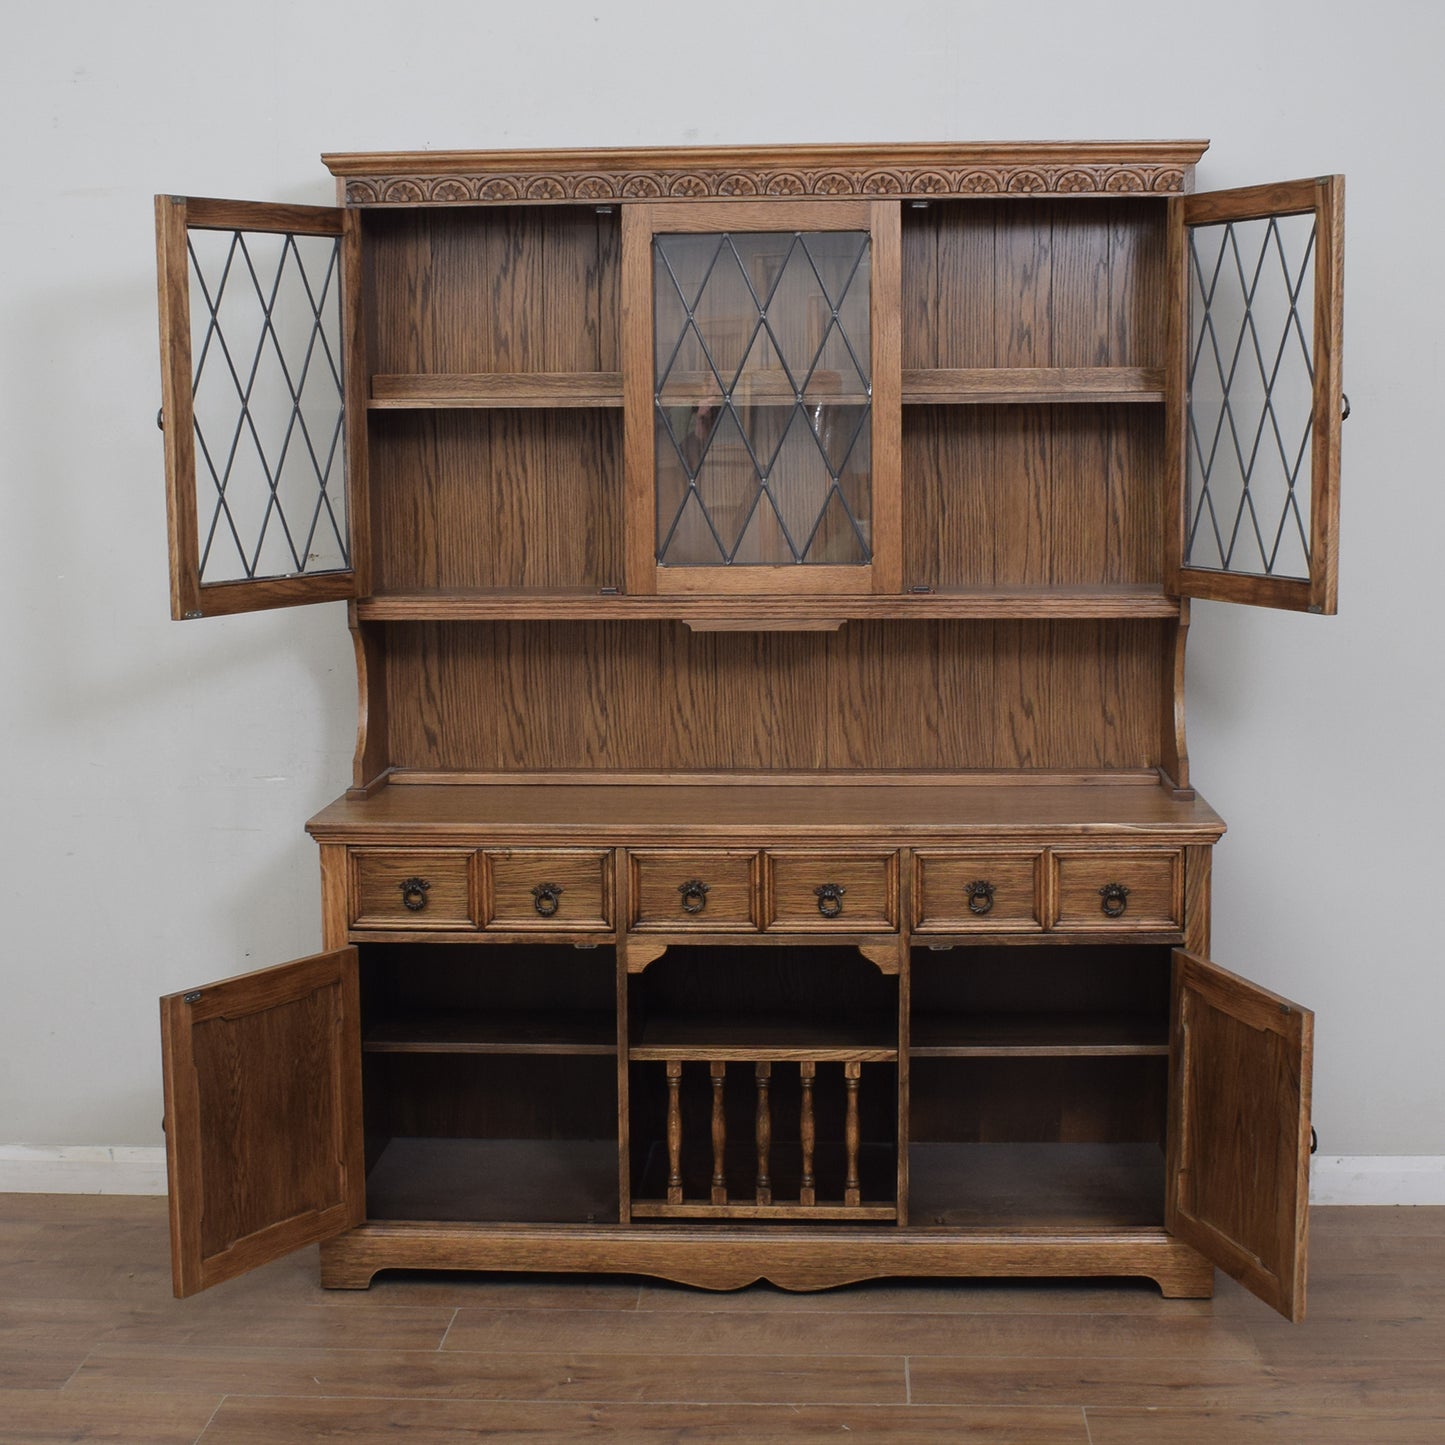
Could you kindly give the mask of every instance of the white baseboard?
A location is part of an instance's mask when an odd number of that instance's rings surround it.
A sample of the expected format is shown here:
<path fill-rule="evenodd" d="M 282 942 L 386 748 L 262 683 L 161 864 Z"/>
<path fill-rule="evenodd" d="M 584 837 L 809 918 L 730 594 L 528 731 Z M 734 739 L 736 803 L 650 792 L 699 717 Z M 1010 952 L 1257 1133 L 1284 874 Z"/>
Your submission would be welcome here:
<path fill-rule="evenodd" d="M 164 1195 L 167 1191 L 165 1153 L 163 1147 L 0 1145 L 0 1193 L 36 1193 Z"/>
<path fill-rule="evenodd" d="M 44 1193 L 159 1195 L 166 1193 L 165 1151 L 160 1147 L 0 1145 L 0 1193 Z M 1311 1202 L 1318 1205 L 1445 1205 L 1445 1156 L 1319 1156 L 1312 1159 Z"/>
<path fill-rule="evenodd" d="M 1311 1164 L 1311 1203 L 1321 1205 L 1445 1205 L 1445 1156 L 1332 1156 L 1316 1155 Z"/>

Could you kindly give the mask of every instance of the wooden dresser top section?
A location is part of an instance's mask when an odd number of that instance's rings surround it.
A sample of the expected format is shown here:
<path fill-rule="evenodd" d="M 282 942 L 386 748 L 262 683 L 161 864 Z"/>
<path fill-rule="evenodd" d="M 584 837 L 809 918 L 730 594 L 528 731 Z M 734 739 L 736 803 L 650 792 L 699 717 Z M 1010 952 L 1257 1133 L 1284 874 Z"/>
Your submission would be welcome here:
<path fill-rule="evenodd" d="M 907 844 L 947 838 L 967 842 L 1015 842 L 1059 835 L 1103 837 L 1125 842 L 1214 843 L 1225 824 L 1203 800 L 1180 801 L 1146 774 L 1090 781 L 978 781 L 822 782 L 518 782 L 391 784 L 367 799 L 339 799 L 308 823 L 308 830 L 321 842 L 471 842 L 486 835 L 553 840 L 565 836 L 602 846 L 677 839 L 755 846 L 801 839 Z"/>
<path fill-rule="evenodd" d="M 861 196 L 972 197 L 995 195 L 1062 194 L 1066 195 L 1179 194 L 1192 190 L 1192 171 L 1209 142 L 1192 140 L 763 147 L 655 148 L 589 150 L 441 151 L 325 154 L 321 160 L 339 180 L 345 204 L 356 206 L 451 204 L 588 203 L 624 201 Z"/>

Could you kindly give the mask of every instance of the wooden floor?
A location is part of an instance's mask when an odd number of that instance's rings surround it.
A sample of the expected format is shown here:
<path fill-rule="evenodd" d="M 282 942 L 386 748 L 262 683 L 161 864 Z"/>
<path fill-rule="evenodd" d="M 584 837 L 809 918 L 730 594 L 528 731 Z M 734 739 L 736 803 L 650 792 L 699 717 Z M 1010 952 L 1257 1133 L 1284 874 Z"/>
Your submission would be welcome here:
<path fill-rule="evenodd" d="M 761 1287 L 719 1296 L 636 1279 L 386 1276 L 362 1294 L 320 1291 L 314 1249 L 184 1303 L 171 1299 L 164 1200 L 106 1197 L 0 1195 L 0 1441 L 103 1440 L 266 1444 L 331 1438 L 350 1442 L 573 1441 L 979 1441 L 1058 1445 L 1267 1445 L 1445 1441 L 1445 1209 L 1318 1209 L 1313 1216 L 1309 1322 L 1292 1328 L 1223 1277 L 1214 1301 L 1164 1302 L 1150 1283 L 873 1284 L 803 1297 Z"/>

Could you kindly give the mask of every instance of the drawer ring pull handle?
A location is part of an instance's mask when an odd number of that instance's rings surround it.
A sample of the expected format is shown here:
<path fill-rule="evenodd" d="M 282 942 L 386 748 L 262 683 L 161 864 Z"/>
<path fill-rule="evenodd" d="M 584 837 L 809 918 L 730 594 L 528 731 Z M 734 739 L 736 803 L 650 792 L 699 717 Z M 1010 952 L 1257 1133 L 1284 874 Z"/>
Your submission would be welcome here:
<path fill-rule="evenodd" d="M 552 917 L 558 912 L 560 905 L 560 896 L 564 890 L 562 886 L 554 883 L 541 883 L 531 889 L 536 912 L 543 917 Z"/>
<path fill-rule="evenodd" d="M 1108 917 L 1117 918 L 1123 915 L 1127 908 L 1127 901 L 1130 889 L 1120 883 L 1114 882 L 1099 888 L 1102 912 Z"/>
<path fill-rule="evenodd" d="M 412 877 L 406 879 L 399 884 L 403 905 L 409 912 L 420 912 L 426 908 L 428 900 L 428 892 L 431 886 L 429 881 L 420 877 Z"/>
<path fill-rule="evenodd" d="M 835 883 L 825 883 L 813 889 L 818 900 L 818 910 L 824 918 L 835 918 L 843 912 L 842 896 L 846 893 L 846 888 Z"/>
<path fill-rule="evenodd" d="M 980 880 L 967 884 L 964 891 L 967 897 L 970 912 L 976 915 L 987 915 L 994 905 L 995 887 L 990 881 Z"/>
<path fill-rule="evenodd" d="M 687 914 L 698 914 L 704 911 L 710 887 L 706 882 L 698 879 L 692 879 L 678 885 L 678 891 L 681 896 L 681 907 Z"/>

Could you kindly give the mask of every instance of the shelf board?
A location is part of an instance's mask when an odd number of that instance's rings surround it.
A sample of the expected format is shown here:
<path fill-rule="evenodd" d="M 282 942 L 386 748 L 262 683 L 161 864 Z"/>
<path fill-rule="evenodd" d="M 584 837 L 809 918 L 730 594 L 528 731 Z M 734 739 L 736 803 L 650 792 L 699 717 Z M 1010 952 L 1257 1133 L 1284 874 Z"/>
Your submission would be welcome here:
<path fill-rule="evenodd" d="M 729 400 L 737 407 L 761 405 L 795 405 L 799 400 L 837 405 L 867 405 L 872 398 L 856 374 L 848 375 L 835 370 L 816 370 L 808 377 L 805 391 L 800 398 L 791 376 L 780 368 L 744 373 L 728 393 Z M 722 388 L 713 371 L 669 372 L 655 398 L 660 406 L 719 404 L 722 399 Z"/>
<path fill-rule="evenodd" d="M 902 376 L 902 399 L 905 405 L 956 405 L 1050 403 L 1162 402 L 1165 398 L 1163 368 L 1091 367 L 1083 368 L 944 368 L 904 369 Z"/>
<path fill-rule="evenodd" d="M 1180 601 L 1151 584 L 1116 584 L 1087 587 L 1001 587 L 871 595 L 789 596 L 692 596 L 624 595 L 588 589 L 543 591 L 530 589 L 490 589 L 378 593 L 357 603 L 360 618 L 380 621 L 559 620 L 594 619 L 676 620 L 701 627 L 757 630 L 805 628 L 825 621 L 836 626 L 847 620 L 1176 618 Z"/>
<path fill-rule="evenodd" d="M 1020 1013 L 985 1015 L 915 1015 L 911 1023 L 910 1056 L 914 1058 L 1077 1057 L 1168 1056 L 1167 1026 L 1164 1020 L 1137 1015 Z"/>
<path fill-rule="evenodd" d="M 896 1027 L 890 1039 L 887 1028 L 874 1021 L 827 1023 L 704 1017 L 652 1017 L 647 1020 L 638 1039 L 628 1049 L 628 1058 L 634 1061 L 688 1060 L 729 1062 L 798 1061 L 836 1062 L 841 1061 L 886 1062 L 897 1060 Z"/>
<path fill-rule="evenodd" d="M 1164 1222 L 1165 1160 L 1161 1146 L 1151 1143 L 965 1143 L 915 1142 L 909 1145 L 910 1220 L 911 1227 L 1005 1228 L 1011 1231 L 1159 1227 Z"/>
<path fill-rule="evenodd" d="M 371 1220 L 572 1223 L 618 1222 L 618 1147 L 616 1139 L 505 1139 L 392 1137 L 369 1172 L 366 1183 L 367 1218 Z"/>
<path fill-rule="evenodd" d="M 621 372 L 573 373 L 376 374 L 372 378 L 369 409 L 533 408 L 619 408 L 624 405 Z"/>
<path fill-rule="evenodd" d="M 531 1055 L 610 1055 L 616 1053 L 616 1025 L 612 1013 L 561 1012 L 533 1013 L 451 1011 L 399 1015 L 378 1020 L 365 1030 L 362 1047 L 365 1053 L 415 1053 Z"/>

